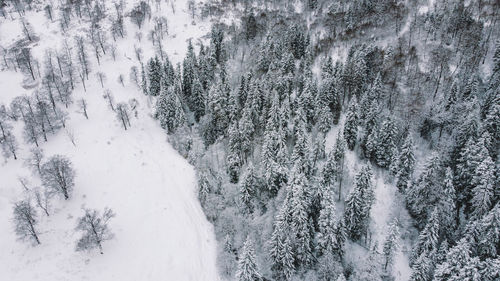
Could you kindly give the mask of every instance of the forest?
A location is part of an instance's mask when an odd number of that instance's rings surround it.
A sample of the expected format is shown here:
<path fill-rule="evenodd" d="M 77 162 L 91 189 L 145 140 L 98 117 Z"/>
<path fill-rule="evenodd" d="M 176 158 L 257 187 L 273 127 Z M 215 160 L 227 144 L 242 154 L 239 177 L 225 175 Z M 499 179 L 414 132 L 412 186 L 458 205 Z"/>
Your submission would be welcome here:
<path fill-rule="evenodd" d="M 151 42 L 151 51 L 135 47 L 128 76 L 120 73 L 116 82 L 125 87 L 133 87 L 151 103 L 151 114 L 167 135 L 168 141 L 196 170 L 197 197 L 209 222 L 213 224 L 217 245 L 217 267 L 221 280 L 357 280 L 361 281 L 382 280 L 478 280 L 491 281 L 500 279 L 500 2 L 493 0 L 443 0 L 429 1 L 373 0 L 223 1 L 186 1 L 193 20 L 210 20 L 209 32 L 200 38 L 189 38 L 181 60 L 176 63 L 169 55 L 169 28 L 176 23 L 167 17 L 153 16 L 162 1 L 114 1 L 112 5 L 103 0 L 47 1 L 1 0 L 0 13 L 4 18 L 42 8 L 47 19 L 57 21 L 62 32 L 77 21 L 88 23 L 88 35 L 65 39 L 60 49 L 47 49 L 39 63 L 29 46 L 38 39 L 28 16 L 20 21 L 23 38 L 12 46 L 0 48 L 2 68 L 22 72 L 26 80 L 40 81 L 32 95 L 15 97 L 10 104 L 0 105 L 0 140 L 5 159 L 18 162 L 19 140 L 14 136 L 12 123 L 22 122 L 22 139 L 32 147 L 26 165 L 40 178 L 43 188 L 30 190 L 31 196 L 13 204 L 16 235 L 39 245 L 37 211 L 48 215 L 55 194 L 68 201 L 73 193 L 75 172 L 69 159 L 59 154 L 46 159 L 39 145 L 66 128 L 69 106 L 74 106 L 89 120 L 87 99 L 73 99 L 72 90 L 94 83 L 104 91 L 101 100 L 111 110 L 123 132 L 134 129 L 140 97 L 117 103 L 105 84 L 115 73 L 93 72 L 104 60 L 121 55 L 116 49 L 120 38 Z M 116 214 L 108 207 L 102 212 L 86 208 L 75 229 L 85 232 L 75 246 L 78 251 L 97 248 L 103 254 L 102 242 L 114 238 L 107 224 Z M 146 32 L 132 34 L 131 27 Z"/>

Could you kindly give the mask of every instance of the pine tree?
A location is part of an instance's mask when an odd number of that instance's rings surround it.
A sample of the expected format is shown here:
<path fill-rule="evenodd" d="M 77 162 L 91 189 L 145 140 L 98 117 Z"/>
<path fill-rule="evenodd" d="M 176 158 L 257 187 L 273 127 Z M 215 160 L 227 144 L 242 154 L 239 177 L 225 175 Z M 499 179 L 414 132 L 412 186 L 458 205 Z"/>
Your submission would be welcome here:
<path fill-rule="evenodd" d="M 338 243 L 336 239 L 336 229 L 338 222 L 336 214 L 336 210 L 334 201 L 331 194 L 327 190 L 326 194 L 323 194 L 321 202 L 321 209 L 319 218 L 318 222 L 319 230 L 317 238 L 318 244 L 318 251 L 324 255 L 328 253 L 334 253 L 336 246 Z"/>
<path fill-rule="evenodd" d="M 275 220 L 274 227 L 269 246 L 273 273 L 275 278 L 281 280 L 289 280 L 295 271 L 294 261 L 295 261 L 292 247 L 286 220 L 286 212 L 288 208 L 286 199 Z"/>
<path fill-rule="evenodd" d="M 476 170 L 489 154 L 485 144 L 485 138 L 481 137 L 478 139 L 471 137 L 460 152 L 460 157 L 457 162 L 455 177 L 455 185 L 457 189 L 458 202 L 460 206 L 472 200 L 472 191 L 475 186 L 473 182 Z M 466 205 L 466 211 L 470 212 L 470 205 Z"/>
<path fill-rule="evenodd" d="M 413 143 L 412 136 L 409 134 L 401 148 L 398 158 L 398 166 L 396 176 L 396 185 L 401 192 L 404 194 L 413 175 L 415 164 L 414 148 Z"/>
<path fill-rule="evenodd" d="M 472 209 L 472 216 L 476 218 L 480 218 L 488 212 L 492 206 L 495 196 L 495 187 L 496 183 L 495 174 L 495 166 L 489 155 L 485 153 L 487 151 L 481 151 L 484 153 L 480 157 L 484 157 L 481 163 L 476 167 L 472 180 L 472 184 L 474 187 L 472 191 L 472 197 L 471 201 Z"/>
<path fill-rule="evenodd" d="M 227 158 L 227 169 L 231 184 L 232 183 L 237 183 L 239 177 L 240 167 L 242 166 L 241 153 L 241 149 L 240 132 L 238 128 L 238 122 L 234 121 L 230 126 L 228 132 L 228 136 L 229 140 Z"/>
<path fill-rule="evenodd" d="M 216 139 L 226 134 L 226 131 L 230 123 L 229 116 L 228 106 L 229 102 L 229 94 L 227 90 L 227 86 L 220 80 L 213 84 L 208 94 L 207 100 L 207 104 L 208 122 L 206 125 L 204 136 L 206 145 L 214 143 Z"/>
<path fill-rule="evenodd" d="M 196 75 L 193 80 L 191 93 L 192 97 L 192 102 L 191 106 L 194 113 L 195 119 L 197 123 L 200 119 L 205 113 L 205 97 L 204 90 L 202 84 Z"/>
<path fill-rule="evenodd" d="M 425 221 L 428 217 L 430 212 L 440 199 L 442 187 L 442 180 L 443 178 L 441 165 L 440 154 L 435 153 L 430 156 L 425 165 L 423 171 L 415 183 L 406 191 L 406 198 L 407 204 L 412 215 L 416 216 L 417 220 L 421 222 Z"/>
<path fill-rule="evenodd" d="M 500 203 L 497 202 L 495 206 L 490 210 L 488 214 L 483 217 L 478 223 L 478 229 L 473 233 L 480 235 L 475 240 L 478 244 L 477 246 L 478 252 L 481 257 L 490 257 L 492 258 L 497 257 L 500 252 L 498 245 L 500 245 Z"/>
<path fill-rule="evenodd" d="M 418 240 L 413 250 L 413 257 L 419 257 L 423 252 L 429 253 L 433 251 L 438 251 L 438 245 L 440 238 L 440 222 L 439 211 L 436 207 L 431 215 L 431 216 L 425 227 L 418 237 Z"/>
<path fill-rule="evenodd" d="M 252 200 L 256 194 L 256 192 L 259 188 L 258 179 L 254 167 L 252 163 L 249 163 L 243 178 L 240 184 L 240 199 L 244 206 L 247 211 L 251 213 L 253 210 Z"/>
<path fill-rule="evenodd" d="M 162 73 L 162 69 L 161 64 L 157 56 L 156 58 L 151 58 L 148 64 L 148 66 L 149 88 L 148 93 L 153 96 L 158 96 L 160 93 L 161 89 Z M 144 85 L 144 80 L 143 83 Z"/>
<path fill-rule="evenodd" d="M 399 231 L 398 223 L 397 219 L 394 219 L 389 226 L 389 231 L 385 240 L 383 247 L 383 252 L 385 261 L 384 264 L 384 269 L 388 272 L 390 272 L 390 270 L 393 264 L 394 260 L 394 255 L 398 247 Z"/>
<path fill-rule="evenodd" d="M 455 189 L 453 183 L 453 174 L 451 168 L 446 169 L 444 181 L 442 185 L 442 192 L 439 203 L 437 206 L 439 209 L 442 225 L 443 231 L 446 234 L 451 235 L 455 227 L 456 210 L 456 206 L 455 202 L 456 198 Z"/>
<path fill-rule="evenodd" d="M 365 166 L 356 176 L 355 185 L 353 189 L 346 200 L 344 218 L 347 234 L 351 239 L 356 240 L 360 239 L 362 235 L 366 234 L 369 215 L 374 199 L 374 193 L 371 181 L 372 174 L 369 166 Z"/>
<path fill-rule="evenodd" d="M 410 281 L 427 281 L 431 280 L 431 274 L 433 267 L 433 262 L 431 258 L 431 254 L 427 253 L 428 252 L 423 252 L 415 261 L 412 266 L 412 271 L 410 277 Z"/>
<path fill-rule="evenodd" d="M 294 239 L 292 239 L 294 252 L 296 254 L 295 261 L 298 266 L 307 266 L 311 264 L 312 260 L 312 242 L 311 231 L 308 214 L 309 207 L 309 203 L 307 191 L 308 187 L 307 181 L 305 176 L 296 163 L 293 169 L 293 178 L 288 190 L 291 192 L 291 196 L 289 205 L 289 209 L 291 225 L 291 229 Z"/>
<path fill-rule="evenodd" d="M 242 150 L 244 157 L 250 156 L 252 152 L 253 142 L 255 132 L 255 128 L 251 118 L 251 112 L 249 108 L 244 108 L 243 111 L 241 119 L 239 120 L 239 124 Z"/>
<path fill-rule="evenodd" d="M 156 107 L 156 111 L 155 116 L 160 122 L 161 127 L 167 130 L 169 134 L 174 133 L 176 129 L 184 125 L 186 121 L 183 109 L 180 101 L 174 87 L 168 87 L 170 88 L 163 87 L 160 95 L 157 100 Z"/>
<path fill-rule="evenodd" d="M 465 276 L 460 277 L 463 267 L 464 269 L 470 261 L 471 257 L 471 251 L 470 246 L 466 239 L 464 238 L 458 241 L 457 245 L 450 249 L 447 255 L 445 262 L 437 266 L 435 271 L 433 280 L 439 281 L 452 280 L 468 280 L 463 278 L 467 277 Z"/>
<path fill-rule="evenodd" d="M 238 265 L 238 269 L 236 275 L 236 280 L 241 281 L 261 281 L 261 276 L 259 270 L 257 266 L 255 253 L 254 251 L 253 244 L 248 236 L 245 242 L 241 253 L 239 257 Z"/>
<path fill-rule="evenodd" d="M 376 162 L 380 167 L 389 167 L 393 156 L 392 154 L 396 145 L 397 132 L 397 128 L 389 116 L 383 121 L 379 132 L 378 133 L 378 138 L 376 142 L 375 152 L 375 156 Z"/>
<path fill-rule="evenodd" d="M 351 100 L 346 116 L 346 120 L 345 122 L 343 134 L 347 144 L 347 147 L 351 150 L 353 150 L 355 146 L 357 138 L 358 122 L 358 113 L 357 115 L 358 109 L 357 100 L 354 96 Z"/>
<path fill-rule="evenodd" d="M 196 109 L 194 106 L 197 97 L 193 97 L 192 94 L 193 82 L 195 78 L 196 66 L 197 64 L 193 46 L 191 41 L 189 41 L 188 46 L 187 52 L 186 56 L 183 61 L 182 84 L 182 92 L 185 100 L 189 102 L 189 106 L 192 111 L 195 111 Z"/>

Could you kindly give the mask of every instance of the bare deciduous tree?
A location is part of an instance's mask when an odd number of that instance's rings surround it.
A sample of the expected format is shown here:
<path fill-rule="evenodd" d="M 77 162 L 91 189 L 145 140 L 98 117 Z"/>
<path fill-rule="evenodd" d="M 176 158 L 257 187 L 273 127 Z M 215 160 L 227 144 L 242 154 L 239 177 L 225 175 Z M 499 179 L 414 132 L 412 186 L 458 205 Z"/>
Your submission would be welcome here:
<path fill-rule="evenodd" d="M 87 104 L 86 100 L 82 98 L 83 99 L 78 100 L 77 102 L 78 106 L 81 110 L 81 111 L 85 117 L 86 119 L 90 119 L 88 118 L 87 109 Z"/>
<path fill-rule="evenodd" d="M 50 200 L 50 195 L 46 190 L 44 191 L 40 190 L 42 189 L 38 187 L 34 189 L 34 193 L 33 193 L 35 200 L 36 205 L 41 209 L 42 209 L 47 216 L 49 216 Z"/>
<path fill-rule="evenodd" d="M 63 195 L 66 201 L 70 197 L 72 190 L 74 186 L 74 182 L 75 172 L 69 159 L 61 155 L 53 155 L 47 162 L 42 165 L 41 169 L 41 173 L 42 183 L 47 189 L 48 193 L 58 193 Z"/>
<path fill-rule="evenodd" d="M 106 80 L 106 75 L 102 72 L 97 72 L 96 75 L 100 82 L 102 88 L 104 88 L 104 85 L 103 84 Z"/>
<path fill-rule="evenodd" d="M 84 210 L 85 212 L 84 216 L 78 219 L 76 230 L 84 232 L 82 236 L 78 241 L 76 247 L 77 251 L 89 250 L 91 249 L 98 248 L 101 254 L 103 254 L 102 244 L 104 241 L 112 239 L 115 236 L 111 232 L 108 226 L 108 221 L 116 215 L 110 208 L 105 208 L 105 209 L 102 215 L 96 210 L 86 209 Z"/>
<path fill-rule="evenodd" d="M 115 111 L 114 102 L 114 100 L 113 95 L 112 95 L 110 90 L 106 90 L 104 94 L 104 98 L 108 101 L 108 104 L 113 111 Z"/>
<path fill-rule="evenodd" d="M 41 175 L 41 170 L 43 158 L 43 151 L 41 148 L 35 147 L 37 148 L 32 148 L 30 151 L 30 157 L 25 160 L 25 164 L 32 169 L 33 172 L 38 172 L 39 175 Z"/>
<path fill-rule="evenodd" d="M 24 199 L 14 204 L 14 217 L 13 221 L 15 225 L 15 231 L 20 240 L 30 240 L 37 244 L 41 243 L 38 237 L 38 233 L 36 229 L 37 221 L 37 215 L 36 211 L 28 200 Z"/>
<path fill-rule="evenodd" d="M 116 107 L 117 110 L 116 111 L 118 120 L 120 121 L 125 130 L 127 130 L 127 126 L 130 127 L 130 120 L 129 118 L 130 114 L 130 110 L 127 104 L 125 103 L 118 103 Z"/>
<path fill-rule="evenodd" d="M 15 137 L 9 130 L 1 140 L 0 138 L 0 143 L 2 147 L 3 153 L 6 159 L 12 156 L 17 161 L 17 157 L 16 153 L 18 148 L 18 143 Z"/>

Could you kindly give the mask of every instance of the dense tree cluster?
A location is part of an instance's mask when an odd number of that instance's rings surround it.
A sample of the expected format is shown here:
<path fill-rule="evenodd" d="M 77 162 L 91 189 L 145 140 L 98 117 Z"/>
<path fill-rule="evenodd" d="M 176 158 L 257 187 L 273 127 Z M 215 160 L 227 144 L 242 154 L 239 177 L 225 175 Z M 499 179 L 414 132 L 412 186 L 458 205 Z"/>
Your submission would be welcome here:
<path fill-rule="evenodd" d="M 231 242 L 231 251 L 224 251 L 223 263 L 236 263 L 235 250 L 240 253 L 238 274 L 235 266 L 225 266 L 224 274 L 256 280 L 261 276 L 283 280 L 313 275 L 323 280 L 372 280 L 391 278 L 401 225 L 397 220 L 391 223 L 380 251 L 372 244 L 370 223 L 376 187 L 372 170 L 384 171 L 406 205 L 419 234 L 411 256 L 412 280 L 443 279 L 479 272 L 484 280 L 490 280 L 498 266 L 497 246 L 487 247 L 499 237 L 490 230 L 498 215 L 498 153 L 500 46 L 492 51 L 490 24 L 498 15 L 486 11 L 497 4 L 487 2 L 481 8 L 454 0 L 449 9 L 440 4 L 422 13 L 413 13 L 414 5 L 398 1 L 342 1 L 332 4 L 315 1 L 306 1 L 315 23 L 326 23 L 333 32 L 328 39 L 314 36 L 314 27 L 297 20 L 283 26 L 278 23 L 286 13 L 274 12 L 275 19 L 263 18 L 258 14 L 246 11 L 241 37 L 222 25 L 213 25 L 208 46 L 199 46 L 199 54 L 190 43 L 181 69 L 149 75 L 148 81 L 166 80 L 173 81 L 174 86 L 159 86 L 172 94 L 158 99 L 157 117 L 170 134 L 182 126 L 192 126 L 192 136 L 181 150 L 199 170 L 200 199 L 208 218 L 215 224 L 217 237 Z M 351 38 L 363 38 L 365 31 L 381 29 L 388 23 L 400 31 L 397 40 L 385 47 L 370 43 L 355 44 Z M 352 242 L 367 246 L 369 259 L 351 269 L 345 265 L 345 243 Z M 335 44 L 334 39 L 348 46 L 346 58 L 335 61 L 323 52 Z M 467 248 L 470 269 L 459 271 L 453 256 L 458 246 Z M 264 238 L 255 240 L 253 255 L 241 237 L 250 233 L 260 236 L 263 230 Z M 346 153 L 368 163 L 354 170 L 345 164 Z M 325 141 L 334 127 L 340 129 L 334 145 L 325 152 Z M 478 66 L 493 54 L 491 72 L 480 72 Z M 430 71 L 419 66 L 422 57 L 430 57 Z M 427 48 L 414 44 L 418 39 L 425 43 Z M 270 260 L 270 265 L 258 264 L 262 259 Z M 473 240 L 461 238 L 480 235 Z M 388 13 L 395 17 L 380 17 Z"/>

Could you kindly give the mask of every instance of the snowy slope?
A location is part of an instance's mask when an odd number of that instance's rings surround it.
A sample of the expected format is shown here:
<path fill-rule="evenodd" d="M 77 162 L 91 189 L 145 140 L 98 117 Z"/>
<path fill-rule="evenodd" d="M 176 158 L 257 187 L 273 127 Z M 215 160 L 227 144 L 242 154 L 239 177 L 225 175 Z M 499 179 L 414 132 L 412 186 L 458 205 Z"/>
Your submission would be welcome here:
<path fill-rule="evenodd" d="M 79 111 L 75 105 L 70 106 L 67 129 L 50 136 L 48 142 L 42 144 L 46 158 L 58 153 L 69 157 L 76 171 L 76 178 L 73 196 L 68 202 L 56 197 L 52 202 L 51 217 L 45 217 L 39 211 L 39 226 L 41 245 L 34 247 L 16 240 L 11 222 L 13 202 L 23 197 L 23 189 L 18 181 L 19 176 L 28 178 L 30 187 L 39 186 L 40 182 L 23 164 L 23 159 L 28 156 L 29 146 L 23 142 L 20 122 L 15 123 L 15 134 L 20 144 L 19 161 L 0 159 L 0 264 L 1 280 L 18 281 L 41 280 L 218 280 L 215 262 L 215 239 L 211 225 L 207 222 L 196 197 L 194 169 L 166 141 L 166 134 L 151 116 L 151 103 L 128 78 L 129 68 L 139 63 L 133 60 L 136 29 L 127 19 L 128 38 L 117 42 L 117 62 L 107 55 L 99 67 L 92 56 L 92 73 L 85 93 L 80 84 L 73 93 L 74 100 L 85 98 L 88 103 L 88 121 Z M 104 256 L 96 251 L 79 253 L 74 251 L 75 243 L 80 234 L 75 232 L 76 218 L 83 214 L 82 206 L 101 210 L 105 207 L 111 207 L 117 215 L 109 224 L 116 238 L 104 243 Z M 206 23 L 191 24 L 192 20 L 186 11 L 187 1 L 177 0 L 173 5 L 176 9 L 174 16 L 170 3 L 164 3 L 161 13 L 169 18 L 169 35 L 165 40 L 166 51 L 173 62 L 179 62 L 186 50 L 187 39 L 201 37 L 209 29 Z M 95 76 L 96 71 L 104 72 L 108 78 L 104 86 L 112 92 L 116 103 L 134 98 L 138 100 L 137 117 L 131 119 L 132 127 L 126 131 L 122 128 L 103 96 L 103 91 Z M 33 51 L 41 62 L 44 48 L 58 46 L 64 35 L 58 33 L 57 23 L 48 22 L 41 12 L 26 15 L 40 39 Z M 0 72 L 0 88 L 9 90 L 0 94 L 0 103 L 9 104 L 13 97 L 31 92 L 20 87 L 23 78 L 13 72 Z M 0 24 L 1 44 L 6 45 L 17 37 L 17 24 L 9 24 L 4 20 Z M 141 43 L 146 59 L 154 53 L 149 43 L 144 37 Z M 125 88 L 116 81 L 119 73 L 125 76 Z M 83 32 L 77 22 L 70 33 Z M 74 135 L 75 146 L 71 141 L 69 135 Z M 150 26 L 146 25 L 142 30 L 145 34 Z"/>

